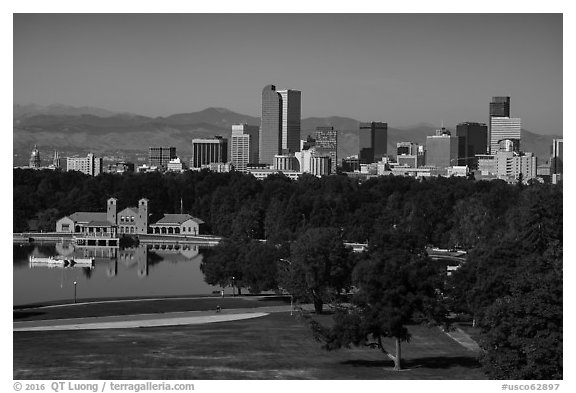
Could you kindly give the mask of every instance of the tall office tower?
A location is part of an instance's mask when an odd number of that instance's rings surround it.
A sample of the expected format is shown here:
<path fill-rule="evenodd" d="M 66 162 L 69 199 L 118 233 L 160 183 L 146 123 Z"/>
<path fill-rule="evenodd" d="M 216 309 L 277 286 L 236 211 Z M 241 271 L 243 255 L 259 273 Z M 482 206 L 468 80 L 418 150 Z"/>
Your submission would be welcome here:
<path fill-rule="evenodd" d="M 282 149 L 282 97 L 276 90 L 275 85 L 267 85 L 262 92 L 262 104 L 261 123 L 259 135 L 259 162 L 270 165 L 274 164 L 274 156 L 280 153 Z"/>
<path fill-rule="evenodd" d="M 387 153 L 387 123 L 379 122 L 373 122 L 369 123 L 360 123 L 359 128 L 359 156 L 361 164 L 370 164 L 381 160 Z"/>
<path fill-rule="evenodd" d="M 487 141 L 489 149 L 492 147 L 490 146 L 492 139 L 492 117 L 510 117 L 510 97 L 506 96 L 496 96 L 491 98 L 492 100 L 489 105 L 489 121 L 488 136 Z M 487 150 L 487 154 L 492 154 L 496 153 L 491 150 Z"/>
<path fill-rule="evenodd" d="M 470 168 L 477 169 L 478 163 L 476 156 L 478 154 L 486 154 L 487 150 L 488 129 L 485 123 L 464 122 L 457 125 L 456 132 L 458 139 L 458 165 L 462 166 L 466 165 Z"/>
<path fill-rule="evenodd" d="M 497 96 L 493 97 L 490 103 L 490 116 L 499 117 L 510 117 L 510 97 L 506 96 Z"/>
<path fill-rule="evenodd" d="M 238 125 L 232 125 L 231 146 L 231 161 L 237 171 L 246 172 L 248 164 L 254 164 L 258 163 L 259 155 L 259 127 L 245 124 Z"/>
<path fill-rule="evenodd" d="M 95 176 L 99 175 L 102 171 L 102 157 L 95 157 L 93 153 L 89 153 L 86 158 L 70 157 L 67 158 L 67 171 L 79 171 L 91 176 Z"/>
<path fill-rule="evenodd" d="M 170 161 L 176 158 L 176 147 L 149 147 L 149 167 L 155 166 L 162 170 L 167 170 L 169 161 Z"/>
<path fill-rule="evenodd" d="M 451 135 L 450 131 L 444 128 L 436 131 L 436 135 L 432 136 L 427 136 L 426 143 L 426 166 L 433 166 L 437 168 L 445 168 L 453 166 L 458 163 L 458 138 Z"/>
<path fill-rule="evenodd" d="M 563 174 L 563 139 L 553 139 L 552 146 L 551 166 L 551 170 L 552 174 Z"/>
<path fill-rule="evenodd" d="M 216 136 L 213 138 L 198 138 L 192 140 L 192 158 L 190 163 L 192 168 L 202 168 L 203 165 L 208 165 L 212 163 L 226 163 L 228 160 L 228 140 L 220 136 Z"/>
<path fill-rule="evenodd" d="M 318 155 L 325 155 L 329 156 L 331 160 L 330 173 L 335 174 L 337 165 L 337 131 L 335 131 L 333 127 L 320 127 L 316 127 L 315 138 L 315 148 Z"/>
<path fill-rule="evenodd" d="M 495 154 L 499 149 L 500 141 L 506 140 L 510 140 L 514 142 L 516 151 L 520 151 L 521 125 L 521 118 L 499 117 L 491 117 L 490 120 L 491 124 L 490 141 L 490 153 Z"/>
<path fill-rule="evenodd" d="M 282 99 L 282 129 L 281 136 L 282 142 L 281 147 L 282 151 L 287 151 L 291 153 L 299 151 L 300 147 L 301 117 L 301 92 L 297 90 L 286 89 L 278 91 Z"/>
<path fill-rule="evenodd" d="M 40 168 L 41 164 L 41 160 L 39 152 L 36 145 L 34 145 L 34 149 L 32 150 L 31 155 L 29 161 L 29 167 L 32 168 Z"/>

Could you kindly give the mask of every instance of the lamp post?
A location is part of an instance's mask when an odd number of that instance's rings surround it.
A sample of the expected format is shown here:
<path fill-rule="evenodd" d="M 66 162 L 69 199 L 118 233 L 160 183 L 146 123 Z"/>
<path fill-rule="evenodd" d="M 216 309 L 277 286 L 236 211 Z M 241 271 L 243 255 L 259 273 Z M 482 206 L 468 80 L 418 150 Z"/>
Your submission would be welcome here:
<path fill-rule="evenodd" d="M 233 293 L 233 297 L 235 297 L 235 285 L 234 287 L 235 282 L 235 278 L 233 275 L 232 280 L 232 285 Z"/>
<path fill-rule="evenodd" d="M 77 283 L 75 280 L 74 282 L 74 303 L 76 303 L 77 285 Z"/>
<path fill-rule="evenodd" d="M 293 313 L 293 294 L 290 293 L 289 295 L 290 295 L 291 304 L 290 305 L 290 314 L 292 317 Z M 288 260 L 283 258 L 280 258 L 280 261 L 283 262 L 284 262 L 291 266 L 292 262 Z"/>

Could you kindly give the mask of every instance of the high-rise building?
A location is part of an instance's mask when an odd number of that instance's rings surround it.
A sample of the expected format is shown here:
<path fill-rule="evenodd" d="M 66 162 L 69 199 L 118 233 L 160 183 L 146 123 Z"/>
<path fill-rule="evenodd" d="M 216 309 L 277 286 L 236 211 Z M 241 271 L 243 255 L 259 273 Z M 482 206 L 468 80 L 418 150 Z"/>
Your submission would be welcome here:
<path fill-rule="evenodd" d="M 293 153 L 299 151 L 300 146 L 301 112 L 301 92 L 296 90 L 282 90 L 276 91 L 275 85 L 267 85 L 262 92 L 262 112 L 259 139 L 259 157 L 260 163 L 264 163 L 270 165 L 274 164 L 274 156 L 288 152 Z"/>
<path fill-rule="evenodd" d="M 287 151 L 291 153 L 299 151 L 300 145 L 301 121 L 301 92 L 297 90 L 286 89 L 278 91 L 282 99 L 282 128 L 281 137 L 282 141 L 281 146 L 282 151 Z"/>
<path fill-rule="evenodd" d="M 39 150 L 38 150 L 36 145 L 34 145 L 34 149 L 32 150 L 31 155 L 29 161 L 29 167 L 32 168 L 40 168 L 41 164 L 41 160 Z"/>
<path fill-rule="evenodd" d="M 190 168 L 202 168 L 203 165 L 208 165 L 212 163 L 226 163 L 228 160 L 228 140 L 220 136 L 216 136 L 213 138 L 198 138 L 192 140 L 192 158 L 190 162 Z"/>
<path fill-rule="evenodd" d="M 161 170 L 167 170 L 169 161 L 170 161 L 176 158 L 176 147 L 149 147 L 149 161 L 148 165 L 151 167 L 156 167 Z"/>
<path fill-rule="evenodd" d="M 438 168 L 445 168 L 453 166 L 458 163 L 458 139 L 456 136 L 452 136 L 450 132 L 443 127 L 442 129 L 436 131 L 436 135 L 432 136 L 427 136 L 426 143 L 426 166 L 432 166 Z"/>
<path fill-rule="evenodd" d="M 497 96 L 493 97 L 490 103 L 490 117 L 510 117 L 510 97 L 506 96 Z"/>
<path fill-rule="evenodd" d="M 359 159 L 362 164 L 370 164 L 379 161 L 387 155 L 387 129 L 388 127 L 387 123 L 379 122 L 372 122 L 368 123 L 360 123 L 359 128 Z"/>
<path fill-rule="evenodd" d="M 259 127 L 245 124 L 241 124 L 239 125 L 232 125 L 232 129 L 230 155 L 231 161 L 237 171 L 246 172 L 248 164 L 254 164 L 258 163 L 259 157 Z"/>
<path fill-rule="evenodd" d="M 315 134 L 315 147 L 317 155 L 326 155 L 330 157 L 330 173 L 335 174 L 337 165 L 337 131 L 335 131 L 333 127 L 329 127 L 317 126 Z"/>
<path fill-rule="evenodd" d="M 517 181 L 521 175 L 524 182 L 537 177 L 537 159 L 532 153 L 528 152 L 520 154 L 512 151 L 500 151 L 495 154 L 496 164 L 496 169 L 498 178 L 510 181 Z"/>
<path fill-rule="evenodd" d="M 99 175 L 102 171 L 102 157 L 96 157 L 90 152 L 87 156 L 82 158 L 78 157 L 67 157 L 67 171 L 79 171 L 91 176 L 95 176 Z"/>
<path fill-rule="evenodd" d="M 412 142 L 397 142 L 397 156 L 396 160 L 399 166 L 403 166 L 412 168 L 416 168 L 420 167 L 424 165 L 424 152 L 423 148 L 424 147 Z"/>
<path fill-rule="evenodd" d="M 490 153 L 494 154 L 499 151 L 500 141 L 506 140 L 510 140 L 514 142 L 516 151 L 520 151 L 521 127 L 521 118 L 499 117 L 491 117 L 490 120 L 491 124 L 490 143 Z"/>
<path fill-rule="evenodd" d="M 282 97 L 278 93 L 274 85 L 267 85 L 262 92 L 262 102 L 261 123 L 259 135 L 259 162 L 272 165 L 274 161 L 274 156 L 281 152 L 282 114 Z"/>
<path fill-rule="evenodd" d="M 551 170 L 552 174 L 563 174 L 563 139 L 553 139 L 552 147 L 551 164 Z"/>
<path fill-rule="evenodd" d="M 488 129 L 485 123 L 464 122 L 457 125 L 456 130 L 456 134 L 458 138 L 458 165 L 462 166 L 466 165 L 470 168 L 477 169 L 478 164 L 476 156 L 478 154 L 487 154 Z"/>

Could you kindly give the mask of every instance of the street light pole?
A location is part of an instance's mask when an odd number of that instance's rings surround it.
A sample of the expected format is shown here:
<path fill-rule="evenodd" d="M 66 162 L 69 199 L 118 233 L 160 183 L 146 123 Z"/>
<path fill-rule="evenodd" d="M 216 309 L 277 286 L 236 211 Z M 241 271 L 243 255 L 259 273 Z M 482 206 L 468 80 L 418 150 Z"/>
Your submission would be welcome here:
<path fill-rule="evenodd" d="M 290 312 L 291 317 L 293 314 L 293 294 L 290 294 L 291 303 Z M 283 258 L 280 258 L 280 261 L 286 263 L 290 266 L 292 265 L 291 261 L 288 260 Z"/>
<path fill-rule="evenodd" d="M 233 275 L 232 280 L 232 285 L 233 293 L 233 297 L 235 297 L 235 285 L 234 287 L 235 282 L 235 278 Z"/>
<path fill-rule="evenodd" d="M 74 303 L 76 303 L 77 286 L 77 282 L 75 280 L 74 282 Z"/>

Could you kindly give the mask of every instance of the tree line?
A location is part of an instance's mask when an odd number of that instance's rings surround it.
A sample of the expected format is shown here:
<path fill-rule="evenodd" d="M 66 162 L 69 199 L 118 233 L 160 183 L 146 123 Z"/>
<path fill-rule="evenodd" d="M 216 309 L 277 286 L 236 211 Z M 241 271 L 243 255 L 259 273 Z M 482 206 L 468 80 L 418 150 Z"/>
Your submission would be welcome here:
<path fill-rule="evenodd" d="M 449 315 L 469 317 L 480 330 L 480 344 L 484 351 L 481 361 L 486 373 L 493 378 L 520 379 L 562 379 L 562 186 L 535 183 L 510 185 L 502 181 L 488 182 L 457 178 L 434 178 L 421 180 L 405 177 L 378 177 L 363 182 L 343 176 L 322 177 L 304 176 L 297 181 L 291 181 L 281 174 L 259 181 L 251 176 L 238 173 L 187 172 L 180 174 L 107 174 L 91 177 L 75 172 L 37 171 L 14 169 L 14 231 L 25 231 L 33 219 L 42 230 L 54 230 L 55 220 L 74 211 L 104 211 L 107 197 L 116 197 L 121 208 L 135 204 L 142 196 L 150 199 L 150 211 L 155 215 L 183 211 L 204 220 L 212 233 L 226 238 L 205 256 L 201 267 L 209 284 L 249 289 L 255 293 L 268 290 L 283 291 L 295 297 L 297 301 L 313 303 L 316 313 L 323 313 L 329 303 L 334 322 L 327 327 L 308 314 L 307 321 L 315 336 L 328 351 L 356 344 L 377 348 L 393 360 L 396 368 L 401 368 L 401 344 L 410 340 L 409 325 L 415 323 L 450 325 Z M 445 264 L 429 259 L 426 250 L 429 245 L 468 250 L 467 261 L 448 278 Z M 368 243 L 368 252 L 356 254 L 343 245 L 345 241 Z M 384 337 L 392 337 L 397 344 L 392 352 L 382 343 Z"/>

